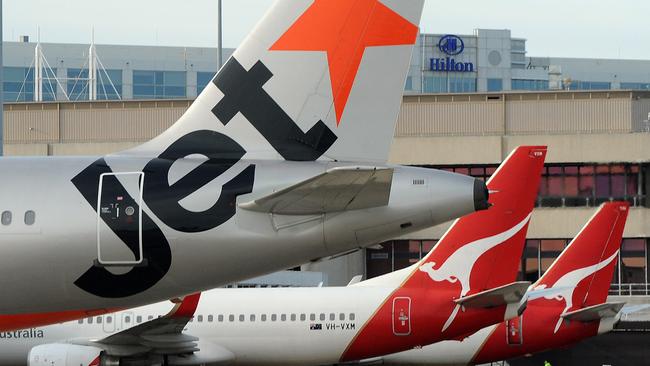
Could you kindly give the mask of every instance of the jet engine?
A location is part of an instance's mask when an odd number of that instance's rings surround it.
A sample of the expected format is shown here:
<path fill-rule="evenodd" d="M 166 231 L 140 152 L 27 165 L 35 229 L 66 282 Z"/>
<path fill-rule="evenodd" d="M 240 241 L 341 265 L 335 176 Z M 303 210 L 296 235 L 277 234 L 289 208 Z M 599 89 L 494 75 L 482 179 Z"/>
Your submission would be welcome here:
<path fill-rule="evenodd" d="M 155 348 L 144 348 L 139 345 L 109 346 L 110 352 L 117 351 L 121 356 L 111 355 L 108 351 L 98 347 L 72 344 L 47 344 L 34 347 L 30 352 L 28 358 L 28 366 L 148 366 L 153 365 L 176 366 L 218 365 L 227 364 L 234 359 L 234 354 L 228 350 L 214 343 L 198 340 L 187 351 L 167 353 Z"/>
<path fill-rule="evenodd" d="M 71 344 L 47 344 L 34 347 L 30 352 L 28 358 L 28 366 L 100 366 L 101 360 L 102 349 L 96 347 L 75 345 Z"/>

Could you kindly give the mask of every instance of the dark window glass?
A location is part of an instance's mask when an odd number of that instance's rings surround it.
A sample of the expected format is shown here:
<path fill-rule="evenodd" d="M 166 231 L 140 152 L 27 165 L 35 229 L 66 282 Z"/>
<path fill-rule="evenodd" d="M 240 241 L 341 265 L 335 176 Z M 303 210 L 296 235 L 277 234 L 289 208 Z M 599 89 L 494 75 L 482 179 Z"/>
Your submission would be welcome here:
<path fill-rule="evenodd" d="M 541 240 L 541 249 L 540 253 L 541 259 L 541 273 L 543 274 L 559 256 L 564 249 L 567 241 L 554 239 L 555 240 Z"/>
<path fill-rule="evenodd" d="M 521 269 L 522 271 L 520 278 L 526 281 L 535 282 L 539 277 L 539 260 L 540 240 L 527 240 L 525 246 Z"/>
<path fill-rule="evenodd" d="M 622 244 L 621 253 L 621 283 L 626 284 L 645 284 L 647 280 L 646 271 L 646 239 L 624 239 Z M 636 293 L 632 293 L 633 296 Z"/>
<path fill-rule="evenodd" d="M 366 250 L 366 261 L 367 265 L 366 269 L 368 278 L 372 278 L 391 272 L 393 268 L 392 267 L 392 242 L 389 242 L 381 244 L 382 249 L 370 249 L 370 248 Z"/>
<path fill-rule="evenodd" d="M 405 268 L 416 262 L 420 259 L 420 241 L 395 241 L 393 245 L 394 267 L 392 270 L 396 270 L 400 269 Z"/>
<path fill-rule="evenodd" d="M 423 241 L 422 244 L 422 255 L 423 257 L 429 253 L 437 243 L 439 241 L 435 240 L 430 240 L 428 241 Z"/>
<path fill-rule="evenodd" d="M 210 83 L 214 76 L 214 72 L 197 72 L 197 95 L 201 93 L 208 84 Z"/>

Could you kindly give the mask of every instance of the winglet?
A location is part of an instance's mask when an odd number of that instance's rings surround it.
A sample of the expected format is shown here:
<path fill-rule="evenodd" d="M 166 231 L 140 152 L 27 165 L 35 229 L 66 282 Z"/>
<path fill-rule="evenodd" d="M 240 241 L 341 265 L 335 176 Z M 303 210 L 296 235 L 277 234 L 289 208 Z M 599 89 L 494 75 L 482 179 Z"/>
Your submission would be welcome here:
<path fill-rule="evenodd" d="M 176 304 L 169 314 L 165 317 L 172 318 L 192 318 L 196 312 L 200 298 L 201 293 L 197 293 L 184 297 L 180 303 Z"/>

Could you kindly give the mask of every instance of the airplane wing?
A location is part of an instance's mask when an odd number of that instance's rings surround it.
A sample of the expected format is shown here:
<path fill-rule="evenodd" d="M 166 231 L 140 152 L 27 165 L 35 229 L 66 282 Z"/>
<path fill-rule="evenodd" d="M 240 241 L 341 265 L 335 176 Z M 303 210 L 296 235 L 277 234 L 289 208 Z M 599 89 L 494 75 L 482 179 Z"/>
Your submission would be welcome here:
<path fill-rule="evenodd" d="M 561 317 L 566 320 L 573 320 L 583 322 L 589 322 L 606 318 L 615 318 L 625 305 L 622 301 L 615 303 L 606 303 L 592 306 L 562 314 Z"/>
<path fill-rule="evenodd" d="M 309 215 L 379 207 L 387 205 L 389 200 L 393 174 L 393 169 L 389 168 L 367 167 L 344 167 L 331 169 L 324 173 L 277 192 L 250 202 L 239 204 L 240 208 L 252 211 L 287 215 Z"/>
<path fill-rule="evenodd" d="M 174 358 L 174 365 L 191 365 L 224 363 L 234 359 L 234 354 L 221 346 L 203 341 L 196 337 L 182 333 L 187 324 L 193 317 L 198 305 L 200 294 L 195 294 L 186 297 L 175 305 L 171 312 L 164 316 L 148 321 L 102 339 L 93 341 L 75 341 L 76 344 L 93 346 L 103 348 L 110 356 L 126 357 L 148 353 L 152 354 L 163 355 Z"/>
<path fill-rule="evenodd" d="M 475 294 L 457 299 L 455 303 L 466 308 L 490 308 L 520 302 L 531 283 L 529 282 L 516 282 L 497 288 L 485 291 Z"/>

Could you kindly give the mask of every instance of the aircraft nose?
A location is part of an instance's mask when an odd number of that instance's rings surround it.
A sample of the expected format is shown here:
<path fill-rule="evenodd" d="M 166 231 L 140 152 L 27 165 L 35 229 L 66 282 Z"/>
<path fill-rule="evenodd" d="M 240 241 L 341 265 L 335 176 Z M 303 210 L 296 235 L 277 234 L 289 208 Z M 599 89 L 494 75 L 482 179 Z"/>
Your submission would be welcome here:
<path fill-rule="evenodd" d="M 486 210 L 490 207 L 489 200 L 489 191 L 485 182 L 479 179 L 474 179 L 474 206 L 476 211 Z"/>

